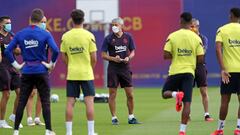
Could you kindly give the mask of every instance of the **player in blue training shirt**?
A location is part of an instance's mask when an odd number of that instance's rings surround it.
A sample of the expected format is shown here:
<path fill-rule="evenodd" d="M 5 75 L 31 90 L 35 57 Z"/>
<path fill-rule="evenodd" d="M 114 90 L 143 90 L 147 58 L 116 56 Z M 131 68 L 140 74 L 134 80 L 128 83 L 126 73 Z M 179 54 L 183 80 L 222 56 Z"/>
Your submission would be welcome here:
<path fill-rule="evenodd" d="M 50 99 L 50 91 L 48 71 L 53 69 L 55 65 L 59 51 L 59 50 L 53 38 L 50 33 L 40 28 L 42 18 L 44 17 L 44 12 L 40 9 L 33 9 L 31 16 L 31 25 L 18 32 L 5 51 L 5 54 L 11 63 L 17 70 L 21 70 L 22 74 L 21 81 L 21 88 L 19 101 L 17 109 L 13 135 L 18 135 L 19 133 L 18 128 L 19 130 L 19 125 L 22 119 L 24 109 L 34 86 L 36 86 L 40 96 L 43 110 L 43 117 L 45 121 L 46 125 L 46 130 L 45 135 L 54 135 L 56 134 L 52 131 L 51 122 Z M 18 63 L 13 56 L 12 51 L 17 45 L 20 47 L 22 53 L 23 61 L 25 61 L 21 64 Z M 52 55 L 50 63 L 47 63 L 47 59 L 46 54 L 47 53 L 46 48 L 47 44 L 52 50 Z"/>

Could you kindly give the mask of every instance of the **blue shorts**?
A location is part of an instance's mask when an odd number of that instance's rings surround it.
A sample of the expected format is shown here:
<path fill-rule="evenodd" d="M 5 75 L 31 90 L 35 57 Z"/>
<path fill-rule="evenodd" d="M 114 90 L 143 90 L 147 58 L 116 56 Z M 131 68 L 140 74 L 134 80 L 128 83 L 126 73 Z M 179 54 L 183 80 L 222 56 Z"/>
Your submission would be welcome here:
<path fill-rule="evenodd" d="M 164 93 L 166 91 L 183 91 L 184 93 L 183 102 L 191 102 L 192 100 L 192 93 L 194 77 L 193 76 L 191 73 L 182 73 L 184 74 L 179 74 L 168 76 L 168 77 L 163 87 L 162 93 Z"/>
<path fill-rule="evenodd" d="M 95 96 L 95 90 L 93 80 L 87 81 L 79 81 L 67 80 L 67 97 L 79 97 L 80 95 L 80 89 L 81 87 L 84 97 L 89 96 Z"/>

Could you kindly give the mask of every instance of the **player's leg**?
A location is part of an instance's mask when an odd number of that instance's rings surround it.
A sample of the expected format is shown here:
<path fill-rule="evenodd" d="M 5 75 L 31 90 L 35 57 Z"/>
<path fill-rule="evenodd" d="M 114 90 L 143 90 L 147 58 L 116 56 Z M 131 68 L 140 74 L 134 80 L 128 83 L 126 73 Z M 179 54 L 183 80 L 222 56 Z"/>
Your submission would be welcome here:
<path fill-rule="evenodd" d="M 225 125 L 225 120 L 228 113 L 228 108 L 231 97 L 231 95 L 233 91 L 238 89 L 239 88 L 235 87 L 239 85 L 238 82 L 235 82 L 236 80 L 235 74 L 231 74 L 230 72 L 231 77 L 229 79 L 229 83 L 227 84 L 223 84 L 225 83 L 221 82 L 221 90 L 220 88 L 221 94 L 221 103 L 220 107 L 219 118 L 218 123 L 217 130 L 215 130 L 215 132 L 210 135 L 216 135 L 221 134 L 219 135 L 223 134 L 223 130 Z"/>
<path fill-rule="evenodd" d="M 179 133 L 180 132 L 181 134 L 181 132 L 185 133 L 186 131 L 187 123 L 189 119 L 191 103 L 192 99 L 192 91 L 193 87 L 192 86 L 194 79 L 193 75 L 188 73 L 181 75 L 181 85 L 180 89 L 184 92 L 184 96 L 182 100 L 183 102 L 183 107 L 181 120 L 180 129 Z"/>
<path fill-rule="evenodd" d="M 43 111 L 42 110 L 44 120 L 46 124 L 45 126 L 46 130 L 45 135 L 54 134 L 55 134 L 52 130 L 51 120 L 51 116 L 50 99 L 50 93 L 49 76 L 47 72 L 46 74 L 42 74 L 35 76 L 36 80 L 36 83 L 35 84 L 41 99 L 41 100 Z"/>
<path fill-rule="evenodd" d="M 37 99 L 36 106 L 35 117 L 34 121 L 36 125 L 45 125 L 42 121 L 41 123 L 40 117 L 42 109 L 41 100 L 39 94 L 37 94 Z"/>
<path fill-rule="evenodd" d="M 240 135 L 240 89 L 238 93 L 237 92 L 238 96 L 238 100 L 239 104 L 238 108 L 238 112 L 237 125 L 235 130 L 234 131 L 234 135 Z"/>
<path fill-rule="evenodd" d="M 33 83 L 32 82 L 33 78 L 29 75 L 25 75 L 23 74 L 21 78 L 21 85 L 19 99 L 16 112 L 16 117 L 14 126 L 14 130 L 18 130 L 23 116 L 24 109 L 27 103 L 29 97 L 32 92 L 33 87 Z"/>
<path fill-rule="evenodd" d="M 10 86 L 11 90 L 15 90 L 16 97 L 14 102 L 13 111 L 12 113 L 9 117 L 9 119 L 13 122 L 15 122 L 16 112 L 17 107 L 19 99 L 20 91 L 21 84 L 20 75 L 18 73 L 14 72 L 12 72 L 11 75 L 11 81 Z M 23 128 L 23 125 L 21 124 L 18 126 L 21 128 Z"/>
<path fill-rule="evenodd" d="M 1 103 L 0 110 L 0 128 L 13 128 L 11 127 L 10 127 L 6 121 L 5 120 L 5 116 L 7 105 L 9 98 L 10 94 L 10 90 L 3 90 L 2 93 Z"/>
<path fill-rule="evenodd" d="M 30 96 L 29 97 L 28 102 L 26 106 L 27 118 L 27 125 L 29 126 L 33 126 L 36 124 L 33 122 L 32 113 L 34 101 L 34 96 L 36 95 L 37 91 L 37 89 L 33 89 L 33 90 Z"/>
<path fill-rule="evenodd" d="M 86 114 L 88 122 L 87 121 L 88 125 L 88 135 L 93 135 L 95 134 L 94 129 L 94 102 L 95 90 L 93 81 L 81 81 L 81 85 L 84 96 L 85 103 L 86 107 Z"/>
<path fill-rule="evenodd" d="M 119 122 L 116 115 L 116 99 L 115 101 L 117 94 L 117 88 L 119 84 L 119 80 L 117 75 L 116 70 L 115 70 L 110 67 L 108 67 L 107 80 L 107 85 L 109 89 L 109 102 L 108 100 L 109 107 L 112 117 L 112 124 L 114 125 L 118 125 L 119 123 Z"/>
<path fill-rule="evenodd" d="M 177 91 L 180 89 L 178 89 L 180 85 L 181 80 L 181 76 L 183 75 L 180 74 L 176 75 L 168 76 L 168 78 L 167 78 L 165 83 L 163 87 L 162 93 L 162 97 L 165 99 L 171 98 L 175 98 L 176 100 L 176 110 L 177 112 L 181 111 L 182 107 L 182 101 L 184 94 L 182 91 Z"/>
<path fill-rule="evenodd" d="M 201 95 L 202 99 L 202 103 L 204 108 L 204 113 L 205 121 L 213 121 L 213 118 L 210 117 L 208 104 L 209 99 L 208 97 L 207 82 L 207 70 L 204 64 L 198 64 L 196 70 L 195 74 L 195 78 L 197 85 L 197 86 L 200 90 Z"/>
<path fill-rule="evenodd" d="M 1 85 L 0 89 L 2 93 L 2 95 L 0 103 L 1 103 L 0 106 L 0 128 L 12 128 L 12 127 L 8 125 L 8 124 L 5 120 L 4 118 L 5 116 L 7 105 L 9 99 L 10 93 L 10 83 L 11 77 L 9 72 L 7 71 L 9 70 L 1 69 L 0 72 L 0 87 Z"/>
<path fill-rule="evenodd" d="M 67 98 L 66 109 L 65 119 L 66 131 L 66 135 L 72 135 L 72 125 L 73 113 L 73 109 L 76 101 L 75 98 L 78 97 L 79 97 L 80 93 L 80 86 L 79 81 L 71 81 L 67 80 L 67 91 L 66 89 L 67 96 L 66 94 Z"/>

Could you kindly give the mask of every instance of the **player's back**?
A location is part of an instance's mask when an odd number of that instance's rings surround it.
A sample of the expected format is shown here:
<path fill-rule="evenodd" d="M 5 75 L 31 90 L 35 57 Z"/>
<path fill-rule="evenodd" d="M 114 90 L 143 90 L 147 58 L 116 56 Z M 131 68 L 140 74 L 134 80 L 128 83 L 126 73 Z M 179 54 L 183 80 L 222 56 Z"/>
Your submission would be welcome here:
<path fill-rule="evenodd" d="M 21 50 L 21 54 L 23 58 L 23 60 L 26 64 L 24 66 L 22 70 L 22 73 L 25 74 L 45 73 L 47 72 L 47 68 L 42 64 L 40 63 L 43 61 L 47 61 L 46 53 L 47 53 L 46 49 L 47 44 L 51 45 L 52 51 L 54 55 L 57 55 L 58 51 L 58 49 L 55 42 L 50 34 L 51 33 L 49 33 L 35 25 L 31 25 L 31 26 L 25 28 L 18 32 L 13 40 L 14 43 L 19 45 L 19 46 Z"/>
<path fill-rule="evenodd" d="M 198 35 L 191 31 L 192 30 L 185 29 L 181 29 L 169 35 L 166 45 L 164 50 L 169 51 L 172 55 L 172 62 L 169 71 L 169 75 L 172 75 L 182 73 L 192 73 L 194 76 L 194 69 L 195 71 L 197 61 L 196 60 L 197 55 L 203 55 L 203 49 L 201 40 Z"/>
<path fill-rule="evenodd" d="M 44 30 L 43 30 L 37 26 L 30 26 L 22 30 L 18 33 L 17 32 L 16 37 L 19 43 L 19 47 L 20 47 L 22 52 L 23 60 L 27 62 L 30 61 L 47 61 L 46 54 L 47 53 L 45 49 L 47 45 L 47 41 L 50 36 L 49 33 Z"/>
<path fill-rule="evenodd" d="M 238 23 L 229 23 L 219 28 L 217 32 L 216 41 L 219 41 L 223 43 L 223 60 L 225 67 L 228 72 L 240 72 L 240 67 L 239 69 L 240 61 L 240 24 Z"/>
<path fill-rule="evenodd" d="M 93 34 L 86 30 L 82 28 L 73 28 L 73 29 L 65 33 L 62 38 L 61 51 L 65 52 L 67 54 L 68 58 L 68 75 L 67 79 L 70 80 L 91 80 L 95 77 L 93 77 L 93 72 L 92 68 L 91 63 L 90 53 L 97 50 L 96 49 L 95 39 L 93 35 Z"/>

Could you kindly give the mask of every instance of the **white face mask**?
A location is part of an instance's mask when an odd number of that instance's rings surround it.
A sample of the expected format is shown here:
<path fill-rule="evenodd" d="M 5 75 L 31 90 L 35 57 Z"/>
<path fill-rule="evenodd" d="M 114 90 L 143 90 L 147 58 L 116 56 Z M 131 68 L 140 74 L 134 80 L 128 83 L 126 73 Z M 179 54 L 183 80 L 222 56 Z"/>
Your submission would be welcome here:
<path fill-rule="evenodd" d="M 115 26 L 112 26 L 112 30 L 114 33 L 118 33 L 120 31 L 119 27 Z"/>

